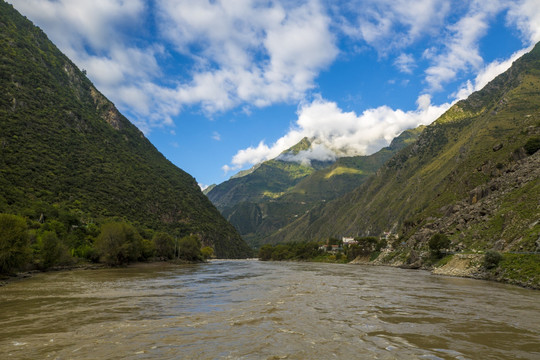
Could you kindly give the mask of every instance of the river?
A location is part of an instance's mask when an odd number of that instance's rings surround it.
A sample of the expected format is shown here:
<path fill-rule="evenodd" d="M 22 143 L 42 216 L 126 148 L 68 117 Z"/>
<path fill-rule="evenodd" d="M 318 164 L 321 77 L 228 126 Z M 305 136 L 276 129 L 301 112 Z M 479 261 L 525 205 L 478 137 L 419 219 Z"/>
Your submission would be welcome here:
<path fill-rule="evenodd" d="M 207 264 L 176 266 L 168 264 L 149 264 L 117 269 L 82 270 L 39 274 L 31 278 L 11 283 L 0 288 L 0 358 L 5 359 L 377 359 L 540 359 L 540 292 L 502 284 L 460 278 L 438 277 L 422 271 L 367 266 L 308 263 L 281 263 L 250 261 L 214 261 Z"/>

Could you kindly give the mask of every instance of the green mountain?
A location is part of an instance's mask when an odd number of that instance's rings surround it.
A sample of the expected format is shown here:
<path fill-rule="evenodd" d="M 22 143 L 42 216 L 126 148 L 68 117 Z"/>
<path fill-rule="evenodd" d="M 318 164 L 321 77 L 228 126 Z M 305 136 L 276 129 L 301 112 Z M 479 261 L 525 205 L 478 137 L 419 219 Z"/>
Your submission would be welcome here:
<path fill-rule="evenodd" d="M 300 143 L 285 151 L 275 159 L 266 161 L 260 164 L 255 165 L 252 169 L 241 172 L 223 183 L 212 187 L 206 194 L 215 206 L 221 210 L 245 202 L 256 202 L 262 200 L 271 200 L 277 198 L 304 178 L 318 169 L 324 168 L 332 163 L 331 161 L 312 161 L 308 164 L 304 164 L 292 161 L 281 160 L 280 157 L 288 155 L 297 155 L 300 151 L 309 149 L 311 143 L 306 137 Z"/>
<path fill-rule="evenodd" d="M 203 245 L 212 246 L 219 257 L 246 257 L 251 251 L 233 228 L 201 192 L 194 178 L 172 164 L 99 92 L 79 69 L 49 41 L 46 35 L 4 1 L 0 2 L 0 212 L 24 215 L 34 221 L 58 217 L 58 213 L 69 214 L 79 226 L 111 219 L 121 219 L 132 223 L 143 229 L 165 231 L 175 236 L 198 235 Z"/>
<path fill-rule="evenodd" d="M 315 163 L 319 169 L 289 161 L 280 160 L 310 149 L 312 143 L 306 138 L 291 148 L 285 151 L 276 159 L 262 163 L 250 173 L 230 180 L 217 186 L 206 194 L 220 209 L 222 213 L 237 229 L 248 243 L 256 247 L 266 242 L 266 238 L 312 209 L 353 189 L 378 170 L 395 153 L 416 139 L 424 127 L 405 131 L 392 142 L 390 146 L 382 149 L 376 153 L 368 156 L 340 157 L 333 163 Z M 279 188 L 271 188 L 279 183 Z"/>
<path fill-rule="evenodd" d="M 425 252 L 433 235 L 439 233 L 447 234 L 451 241 L 450 250 L 480 250 L 495 249 L 499 251 L 532 252 L 540 250 L 540 207 L 540 152 L 536 152 L 540 146 L 540 44 L 514 63 L 510 69 L 496 78 L 480 91 L 473 93 L 468 99 L 458 102 L 436 121 L 424 130 L 417 141 L 396 154 L 377 173 L 351 192 L 331 202 L 316 207 L 268 239 L 273 242 L 323 240 L 329 237 L 380 235 L 387 230 L 399 235 L 399 239 L 393 243 L 392 251 L 384 261 L 389 262 L 397 256 L 413 263 L 415 254 Z"/>

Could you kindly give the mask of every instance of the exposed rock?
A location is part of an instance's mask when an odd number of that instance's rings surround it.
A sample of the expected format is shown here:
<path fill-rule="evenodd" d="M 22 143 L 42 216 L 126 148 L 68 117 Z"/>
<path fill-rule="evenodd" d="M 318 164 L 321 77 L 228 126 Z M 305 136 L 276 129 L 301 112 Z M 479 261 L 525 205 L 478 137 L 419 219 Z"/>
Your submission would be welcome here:
<path fill-rule="evenodd" d="M 480 240 L 480 235 L 476 232 L 469 232 L 472 226 L 487 228 L 489 223 L 497 213 L 503 197 L 511 191 L 522 188 L 535 181 L 540 180 L 540 151 L 534 154 L 509 165 L 505 172 L 501 172 L 499 176 L 493 178 L 487 183 L 479 186 L 470 191 L 467 201 L 459 201 L 453 204 L 449 204 L 440 208 L 441 218 L 429 218 L 421 225 L 414 224 L 409 230 L 416 227 L 416 231 L 407 241 L 407 246 L 418 248 L 425 244 L 434 233 L 444 233 L 461 239 L 465 237 L 463 231 L 469 231 L 468 235 L 474 240 Z M 515 225 L 516 214 L 510 210 L 502 216 L 501 233 L 501 238 L 495 245 L 496 250 L 505 251 L 514 248 L 521 238 L 504 238 L 504 230 Z M 536 241 L 535 246 L 540 249 L 540 238 Z M 533 248 L 526 251 L 533 251 Z M 537 225 L 533 224 L 531 228 Z"/>
<path fill-rule="evenodd" d="M 451 260 L 443 266 L 432 270 L 433 274 L 442 275 L 452 276 L 467 277 L 474 277 L 474 274 L 479 272 L 482 261 L 483 255 L 477 254 L 458 254 L 453 256 Z"/>

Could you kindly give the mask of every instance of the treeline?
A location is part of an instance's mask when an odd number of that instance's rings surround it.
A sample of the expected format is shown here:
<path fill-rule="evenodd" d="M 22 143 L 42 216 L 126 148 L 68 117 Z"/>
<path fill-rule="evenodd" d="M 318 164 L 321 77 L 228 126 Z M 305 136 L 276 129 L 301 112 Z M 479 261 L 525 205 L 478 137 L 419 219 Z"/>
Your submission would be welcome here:
<path fill-rule="evenodd" d="M 324 251 L 319 249 L 319 243 L 313 242 L 308 242 L 304 243 L 293 243 L 272 245 L 268 244 L 262 246 L 259 250 L 258 256 L 259 260 L 266 261 L 273 260 L 271 261 L 294 260 L 311 260 L 324 254 Z"/>
<path fill-rule="evenodd" d="M 375 237 L 357 237 L 354 244 L 343 244 L 343 241 L 335 238 L 330 238 L 325 242 L 290 243 L 273 245 L 268 244 L 261 247 L 258 254 L 259 259 L 263 261 L 281 261 L 285 260 L 296 261 L 319 261 L 348 262 L 353 260 L 360 256 L 371 256 L 378 255 L 382 249 L 387 246 L 387 240 Z"/>
<path fill-rule="evenodd" d="M 157 232 L 119 220 L 106 222 L 100 225 L 92 223 L 83 223 L 70 213 L 59 211 L 56 218 L 46 220 L 42 215 L 37 221 L 18 215 L 0 213 L 0 274 L 11 274 L 18 271 L 36 270 L 45 270 L 60 266 L 70 266 L 83 262 L 100 263 L 115 266 L 137 261 L 160 260 L 175 260 L 193 262 L 199 262 L 213 256 L 213 249 L 209 247 L 202 247 L 199 238 L 194 235 L 174 237 L 164 232 Z"/>

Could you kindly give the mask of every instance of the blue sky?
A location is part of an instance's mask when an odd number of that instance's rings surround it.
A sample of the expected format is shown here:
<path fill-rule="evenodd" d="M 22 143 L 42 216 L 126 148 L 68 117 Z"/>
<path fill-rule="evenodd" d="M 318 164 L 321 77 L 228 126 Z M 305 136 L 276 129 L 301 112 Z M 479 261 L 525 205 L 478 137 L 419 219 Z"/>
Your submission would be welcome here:
<path fill-rule="evenodd" d="M 483 87 L 540 39 L 540 0 L 505 1 L 501 0 L 454 1 L 444 0 L 363 0 L 341 1 L 319 0 L 258 1 L 252 0 L 92 0 L 8 0 L 17 9 L 45 31 L 51 40 L 83 70 L 94 83 L 151 141 L 169 160 L 195 177 L 201 185 L 220 183 L 238 171 L 274 157 L 306 136 L 315 138 L 318 145 L 306 158 L 330 158 L 342 155 L 368 154 L 387 144 L 403 130 L 432 122 L 454 102 Z"/>

